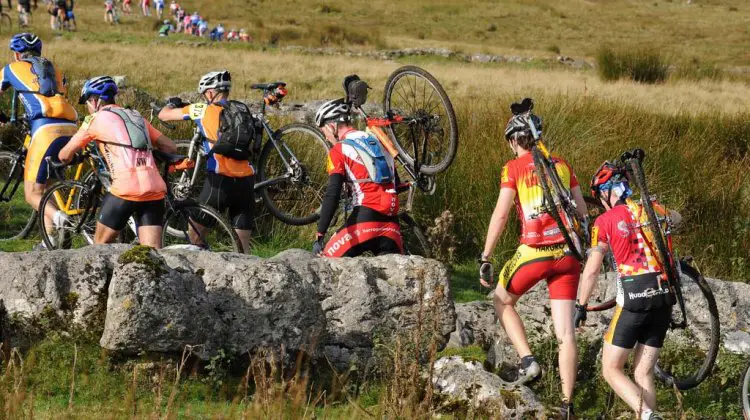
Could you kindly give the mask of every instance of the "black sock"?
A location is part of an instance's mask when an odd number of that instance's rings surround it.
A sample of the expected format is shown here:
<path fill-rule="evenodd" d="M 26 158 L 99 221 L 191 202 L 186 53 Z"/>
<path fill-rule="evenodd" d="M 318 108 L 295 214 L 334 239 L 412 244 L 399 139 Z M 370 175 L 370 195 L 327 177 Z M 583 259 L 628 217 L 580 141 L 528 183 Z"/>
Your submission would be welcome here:
<path fill-rule="evenodd" d="M 521 360 L 521 365 L 523 369 L 528 368 L 531 364 L 531 363 L 536 361 L 533 355 L 527 355 L 529 356 L 524 356 Z"/>

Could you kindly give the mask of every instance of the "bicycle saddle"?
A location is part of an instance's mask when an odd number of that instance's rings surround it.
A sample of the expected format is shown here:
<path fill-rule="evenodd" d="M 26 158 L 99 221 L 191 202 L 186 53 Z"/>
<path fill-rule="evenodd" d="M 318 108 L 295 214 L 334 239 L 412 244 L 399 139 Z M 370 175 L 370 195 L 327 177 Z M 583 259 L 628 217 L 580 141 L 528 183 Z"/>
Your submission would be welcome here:
<path fill-rule="evenodd" d="M 174 164 L 179 162 L 187 158 L 186 156 L 177 154 L 173 154 L 154 149 L 152 151 L 154 158 L 161 162 L 169 164 Z"/>
<path fill-rule="evenodd" d="M 631 159 L 635 159 L 642 163 L 645 157 L 645 150 L 638 148 L 628 151 L 624 152 L 620 157 L 620 161 L 625 162 Z"/>
<path fill-rule="evenodd" d="M 534 104 L 533 99 L 527 97 L 523 99 L 520 103 L 515 103 L 511 104 L 511 110 L 513 115 L 517 115 L 529 112 L 534 109 Z"/>
<path fill-rule="evenodd" d="M 268 83 L 252 84 L 250 88 L 255 89 L 266 91 L 276 89 L 276 88 L 281 86 L 282 87 L 286 86 L 286 84 L 287 83 L 278 81 L 279 82 Z"/>

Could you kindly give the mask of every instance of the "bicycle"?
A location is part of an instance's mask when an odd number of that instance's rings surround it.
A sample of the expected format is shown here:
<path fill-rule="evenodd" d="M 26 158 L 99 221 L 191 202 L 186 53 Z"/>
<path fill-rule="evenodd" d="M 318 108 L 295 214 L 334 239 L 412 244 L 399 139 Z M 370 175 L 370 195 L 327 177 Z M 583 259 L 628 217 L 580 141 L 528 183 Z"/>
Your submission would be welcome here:
<path fill-rule="evenodd" d="M 104 160 L 98 153 L 95 145 L 91 144 L 74 162 L 78 163 L 88 160 L 94 169 L 95 176 L 89 177 L 88 181 L 62 181 L 55 184 L 43 195 L 40 206 L 42 208 L 54 201 L 57 208 L 65 211 L 69 218 L 63 227 L 47 226 L 47 222 L 43 217 L 39 217 L 41 235 L 47 249 L 74 248 L 93 244 L 99 204 L 109 186 L 109 176 Z M 182 245 L 194 245 L 211 251 L 242 252 L 242 246 L 236 233 L 228 222 L 214 208 L 189 200 L 176 200 L 167 182 L 166 209 L 162 235 L 163 246 Z M 163 164 L 163 178 L 185 160 L 185 156 L 168 154 L 157 150 L 153 150 L 154 157 Z M 68 165 L 47 158 L 51 167 L 57 169 Z M 129 229 L 137 234 L 137 228 L 131 217 L 128 223 Z M 54 239 L 51 232 L 55 233 Z"/>
<path fill-rule="evenodd" d="M 13 28 L 12 23 L 12 19 L 9 13 L 5 12 L 4 10 L 0 10 L 0 32 L 4 31 L 4 28 L 9 28 L 12 32 Z M 24 26 L 20 26 L 20 21 L 19 23 L 19 27 L 23 27 Z"/>
<path fill-rule="evenodd" d="M 639 224 L 662 271 L 667 277 L 676 297 L 676 303 L 673 307 L 669 329 L 655 368 L 655 375 L 666 384 L 684 390 L 696 387 L 710 374 L 719 350 L 720 329 L 717 306 L 712 292 L 706 280 L 692 264 L 692 257 L 679 258 L 673 250 L 671 232 L 673 225 L 668 213 L 664 216 L 658 216 L 654 208 L 654 198 L 650 195 L 642 165 L 645 154 L 641 149 L 624 153 L 620 158 L 621 164 L 625 166 L 631 179 L 640 193 L 639 203 L 646 213 L 646 221 Z M 589 306 L 587 310 L 592 312 L 612 309 L 617 303 L 612 298 L 593 306 Z M 613 261 L 604 265 L 609 270 L 616 271 Z M 689 312 L 688 307 L 705 309 L 701 312 Z M 603 210 L 603 204 L 592 202 L 592 206 L 597 206 Z M 628 206 L 635 204 L 631 196 L 627 201 Z"/>
<path fill-rule="evenodd" d="M 283 98 L 286 93 L 284 81 L 265 84 L 253 84 L 250 88 L 262 91 L 264 100 L 261 104 L 260 112 L 253 115 L 256 121 L 256 137 L 254 141 L 252 163 L 257 170 L 255 186 L 255 192 L 259 193 L 267 209 L 278 219 L 290 225 L 304 225 L 312 223 L 318 219 L 323 193 L 327 184 L 327 173 L 325 167 L 328 146 L 322 133 L 312 125 L 300 123 L 293 123 L 274 130 L 266 116 L 266 105 L 276 106 Z M 176 141 L 178 148 L 187 149 L 187 158 L 196 164 L 192 172 L 183 172 L 179 179 L 172 184 L 177 197 L 186 198 L 192 195 L 196 186 L 201 184 L 200 176 L 204 170 L 201 164 L 208 156 L 210 152 L 203 147 L 203 136 L 195 126 L 193 137 L 188 141 Z M 154 103 L 151 103 L 152 112 L 151 119 L 162 109 Z M 161 122 L 168 128 L 175 127 Z"/>
<path fill-rule="evenodd" d="M 431 196 L 436 189 L 435 175 L 448 169 L 456 156 L 458 145 L 458 131 L 456 118 L 451 102 L 442 86 L 430 73 L 416 66 L 404 66 L 395 70 L 386 81 L 383 99 L 384 116 L 369 116 L 362 107 L 367 101 L 367 85 L 348 83 L 361 80 L 355 75 L 347 76 L 344 84 L 347 101 L 365 122 L 367 131 L 373 134 L 413 181 L 409 183 L 407 201 L 398 214 L 404 246 L 406 253 L 429 257 L 431 253 L 426 237 L 419 225 L 411 216 L 415 186 Z M 348 206 L 345 199 L 344 208 Z"/>

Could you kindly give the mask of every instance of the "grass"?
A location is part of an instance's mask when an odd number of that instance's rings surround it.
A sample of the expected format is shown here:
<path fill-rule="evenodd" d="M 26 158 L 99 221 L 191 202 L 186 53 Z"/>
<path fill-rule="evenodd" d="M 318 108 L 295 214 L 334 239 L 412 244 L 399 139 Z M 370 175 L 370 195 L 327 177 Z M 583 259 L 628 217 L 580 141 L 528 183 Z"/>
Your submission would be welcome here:
<path fill-rule="evenodd" d="M 603 47 L 597 53 L 597 70 L 601 78 L 606 81 L 614 81 L 625 78 L 628 78 L 636 82 L 652 84 L 664 82 L 667 79 L 669 66 L 658 52 L 644 50 L 616 51 L 607 47 Z"/>

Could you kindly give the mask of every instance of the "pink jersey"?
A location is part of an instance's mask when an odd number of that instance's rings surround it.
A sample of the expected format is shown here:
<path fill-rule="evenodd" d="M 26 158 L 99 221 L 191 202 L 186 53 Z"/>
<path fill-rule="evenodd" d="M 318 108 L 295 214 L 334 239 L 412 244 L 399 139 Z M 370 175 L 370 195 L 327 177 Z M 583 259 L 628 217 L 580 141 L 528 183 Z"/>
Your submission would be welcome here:
<path fill-rule="evenodd" d="M 79 130 L 70 141 L 77 148 L 82 148 L 91 141 L 96 141 L 102 155 L 105 159 L 111 173 L 112 179 L 111 193 L 120 198 L 131 201 L 149 201 L 163 199 L 166 193 L 166 185 L 159 172 L 158 167 L 150 150 L 140 150 L 130 147 L 131 141 L 125 124 L 122 118 L 116 114 L 106 110 L 120 107 L 116 105 L 109 105 L 94 114 L 88 122 L 83 124 Z M 162 134 L 143 118 L 149 139 L 153 142 Z"/>

